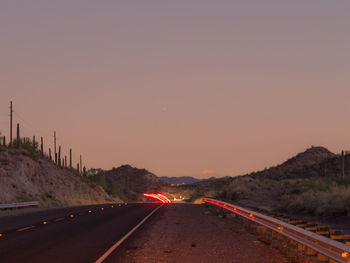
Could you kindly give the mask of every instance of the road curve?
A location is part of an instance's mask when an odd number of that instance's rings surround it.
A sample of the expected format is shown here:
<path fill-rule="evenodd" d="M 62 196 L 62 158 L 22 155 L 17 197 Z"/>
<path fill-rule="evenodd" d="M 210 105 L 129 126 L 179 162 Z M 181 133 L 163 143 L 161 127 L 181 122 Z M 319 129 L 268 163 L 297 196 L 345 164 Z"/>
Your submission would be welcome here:
<path fill-rule="evenodd" d="M 109 249 L 121 239 L 155 209 L 160 205 L 158 204 L 126 204 L 117 205 L 112 205 L 86 206 L 52 210 L 32 214 L 13 217 L 5 217 L 0 219 L 0 258 L 0 262 L 8 263 L 29 263 L 33 262 L 38 263 L 45 262 L 56 263 L 68 262 L 81 263 L 95 263 Z"/>

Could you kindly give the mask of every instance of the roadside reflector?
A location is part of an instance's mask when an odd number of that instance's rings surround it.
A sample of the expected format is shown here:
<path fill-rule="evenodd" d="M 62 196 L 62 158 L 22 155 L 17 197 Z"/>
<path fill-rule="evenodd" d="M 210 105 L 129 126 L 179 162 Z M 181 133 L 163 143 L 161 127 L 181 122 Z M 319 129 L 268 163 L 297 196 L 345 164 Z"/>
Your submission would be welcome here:
<path fill-rule="evenodd" d="M 91 209 L 90 211 L 89 209 L 88 213 L 92 213 Z"/>
<path fill-rule="evenodd" d="M 45 221 L 42 223 L 45 225 L 48 223 Z"/>
<path fill-rule="evenodd" d="M 112 208 L 114 208 L 113 204 L 111 207 Z"/>

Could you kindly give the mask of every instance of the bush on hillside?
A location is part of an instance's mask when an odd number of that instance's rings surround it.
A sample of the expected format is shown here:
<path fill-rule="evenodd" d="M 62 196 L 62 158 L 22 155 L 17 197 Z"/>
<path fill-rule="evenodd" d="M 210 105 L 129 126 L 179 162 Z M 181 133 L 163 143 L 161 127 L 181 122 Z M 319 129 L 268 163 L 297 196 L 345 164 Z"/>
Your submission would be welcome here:
<path fill-rule="evenodd" d="M 282 211 L 290 213 L 298 213 L 305 214 L 329 216 L 336 215 L 350 215 L 350 187 L 333 184 L 325 191 L 309 190 L 299 194 L 286 194 L 282 196 L 279 209 Z"/>
<path fill-rule="evenodd" d="M 95 173 L 96 169 L 94 169 L 93 174 L 89 176 L 88 175 L 88 179 L 99 185 L 110 195 L 114 197 L 119 197 L 123 199 L 123 200 L 127 200 L 126 196 L 124 194 L 119 188 L 114 180 L 108 176 L 100 169 L 99 168 L 97 173 L 96 171 Z"/>

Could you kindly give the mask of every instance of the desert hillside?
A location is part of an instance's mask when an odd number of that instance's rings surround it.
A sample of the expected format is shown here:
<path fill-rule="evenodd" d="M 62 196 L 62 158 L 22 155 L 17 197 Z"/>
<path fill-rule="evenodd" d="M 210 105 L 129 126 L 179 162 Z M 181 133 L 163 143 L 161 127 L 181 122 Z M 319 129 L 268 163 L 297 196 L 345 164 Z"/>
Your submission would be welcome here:
<path fill-rule="evenodd" d="M 133 201 L 138 201 L 143 200 L 142 194 L 146 192 L 156 192 L 163 191 L 167 188 L 167 184 L 161 181 L 157 176 L 150 172 L 145 169 L 140 169 L 132 167 L 129 165 L 122 165 L 120 167 L 105 171 L 101 170 L 97 170 L 94 174 L 88 176 L 91 180 L 99 184 L 112 196 L 121 196 L 124 200 Z"/>
<path fill-rule="evenodd" d="M 261 171 L 240 176 L 201 182 L 186 186 L 180 187 L 190 195 L 192 200 L 204 196 L 214 197 L 226 200 L 247 207 L 269 211 L 279 212 L 291 215 L 298 215 L 331 217 L 335 215 L 350 217 L 350 154 L 344 154 L 344 156 L 334 154 L 324 147 L 312 147 L 281 164 Z"/>
<path fill-rule="evenodd" d="M 76 205 L 98 203 L 104 203 L 108 201 L 112 201 L 112 198 L 106 193 L 102 187 L 81 176 L 76 174 L 71 171 L 59 167 L 45 158 L 33 158 L 29 152 L 23 149 L 11 149 L 0 146 L 0 203 L 4 203 L 28 201 L 40 201 L 41 206 L 47 207 L 52 206 L 61 206 Z M 118 200 L 120 199 L 114 196 L 114 199 Z"/>

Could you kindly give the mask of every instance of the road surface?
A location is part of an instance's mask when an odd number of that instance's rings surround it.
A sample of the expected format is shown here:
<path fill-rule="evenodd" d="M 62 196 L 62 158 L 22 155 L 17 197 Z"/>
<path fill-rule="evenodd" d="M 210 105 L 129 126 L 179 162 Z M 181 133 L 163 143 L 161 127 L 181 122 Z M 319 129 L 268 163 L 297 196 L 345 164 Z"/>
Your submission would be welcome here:
<path fill-rule="evenodd" d="M 126 204 L 117 205 L 101 205 L 76 207 L 56 209 L 18 216 L 11 216 L 0 218 L 0 262 L 37 263 L 43 262 L 48 263 L 67 263 L 71 262 L 78 263 L 84 263 L 95 262 L 109 249 L 155 209 L 160 205 L 158 204 Z"/>

